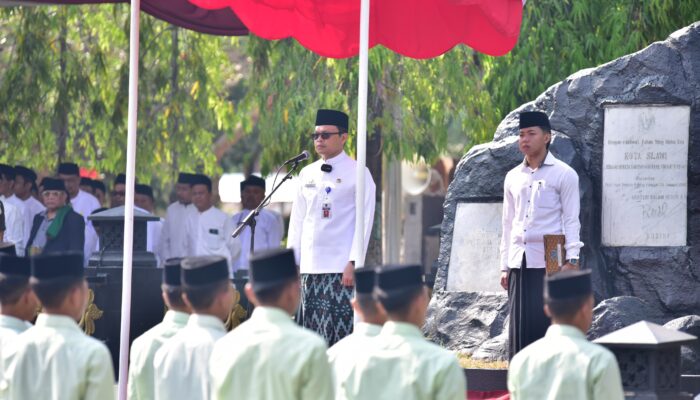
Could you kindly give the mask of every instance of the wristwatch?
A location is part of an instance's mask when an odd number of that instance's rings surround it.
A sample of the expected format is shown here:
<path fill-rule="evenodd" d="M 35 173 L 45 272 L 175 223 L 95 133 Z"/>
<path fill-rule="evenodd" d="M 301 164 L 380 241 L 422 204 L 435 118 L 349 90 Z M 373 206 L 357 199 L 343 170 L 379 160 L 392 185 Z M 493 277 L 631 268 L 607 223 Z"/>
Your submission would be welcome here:
<path fill-rule="evenodd" d="M 579 259 L 567 259 L 566 262 L 574 266 L 578 266 L 579 262 Z"/>

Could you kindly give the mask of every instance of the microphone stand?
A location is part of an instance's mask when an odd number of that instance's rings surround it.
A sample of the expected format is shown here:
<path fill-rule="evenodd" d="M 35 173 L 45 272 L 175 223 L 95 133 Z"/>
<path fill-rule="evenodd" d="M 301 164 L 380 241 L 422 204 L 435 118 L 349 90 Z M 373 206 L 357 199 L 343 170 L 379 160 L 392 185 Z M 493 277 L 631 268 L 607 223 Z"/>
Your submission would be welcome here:
<path fill-rule="evenodd" d="M 261 202 L 254 210 L 250 211 L 248 215 L 242 220 L 232 234 L 232 237 L 238 237 L 245 227 L 249 226 L 251 230 L 250 255 L 252 255 L 254 251 L 254 245 L 256 222 L 256 218 L 272 196 L 286 180 L 290 179 L 302 160 L 293 163 L 292 167 L 289 171 L 283 178 Z"/>

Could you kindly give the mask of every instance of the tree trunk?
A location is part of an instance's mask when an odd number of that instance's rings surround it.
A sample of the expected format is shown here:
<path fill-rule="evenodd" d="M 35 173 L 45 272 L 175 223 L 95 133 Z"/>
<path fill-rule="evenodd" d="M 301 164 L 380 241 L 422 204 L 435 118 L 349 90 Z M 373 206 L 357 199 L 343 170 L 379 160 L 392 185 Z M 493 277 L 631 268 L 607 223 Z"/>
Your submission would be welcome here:
<path fill-rule="evenodd" d="M 66 160 L 68 132 L 68 112 L 69 108 L 68 104 L 67 69 L 66 57 L 67 49 L 67 9 L 61 10 L 61 29 L 59 35 L 59 69 L 60 73 L 59 80 L 59 91 L 55 107 L 54 122 L 54 126 L 57 136 L 58 160 L 59 163 Z"/>
<path fill-rule="evenodd" d="M 171 80 L 170 84 L 171 94 L 171 98 L 174 104 L 178 103 L 174 100 L 177 98 L 179 90 L 179 28 L 173 25 L 171 28 Z M 171 112 L 171 131 L 170 133 L 171 137 L 177 138 L 179 131 L 179 121 L 180 117 L 179 110 L 175 112 Z M 173 166 L 172 173 L 176 177 L 179 171 L 178 152 L 173 152 Z"/>

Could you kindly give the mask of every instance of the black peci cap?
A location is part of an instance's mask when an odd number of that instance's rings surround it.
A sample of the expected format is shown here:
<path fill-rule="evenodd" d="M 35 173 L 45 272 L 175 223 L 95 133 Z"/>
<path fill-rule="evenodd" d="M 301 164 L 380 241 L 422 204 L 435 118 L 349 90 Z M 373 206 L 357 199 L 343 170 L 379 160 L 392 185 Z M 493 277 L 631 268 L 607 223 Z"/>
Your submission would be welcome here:
<path fill-rule="evenodd" d="M 319 109 L 317 112 L 315 126 L 328 125 L 333 125 L 343 129 L 347 132 L 349 125 L 349 118 L 347 114 L 343 112 L 337 110 L 323 109 Z"/>
<path fill-rule="evenodd" d="M 212 183 L 211 179 L 207 176 L 202 174 L 197 174 L 193 176 L 191 185 L 206 185 L 209 191 L 211 192 L 212 188 Z"/>
<path fill-rule="evenodd" d="M 0 174 L 6 177 L 11 180 L 15 180 L 16 173 L 15 168 L 9 165 L 0 163 Z"/>
<path fill-rule="evenodd" d="M 170 286 L 181 286 L 181 265 L 184 258 L 169 258 L 165 263 L 163 269 L 163 283 Z"/>
<path fill-rule="evenodd" d="M 80 184 L 82 187 L 83 185 L 93 187 L 93 181 L 91 178 L 87 177 L 81 177 Z"/>
<path fill-rule="evenodd" d="M 545 277 L 544 295 L 545 299 L 552 300 L 563 300 L 572 299 L 592 294 L 592 289 L 591 274 L 589 270 L 567 270 Z"/>
<path fill-rule="evenodd" d="M 21 176 L 26 180 L 24 181 L 35 182 L 37 178 L 37 176 L 36 172 L 29 168 L 23 166 L 17 165 L 14 168 L 16 174 Z"/>
<path fill-rule="evenodd" d="M 195 257 L 189 257 L 182 260 L 181 265 L 181 285 L 190 287 L 207 285 L 229 279 L 229 271 L 227 262 L 224 257 L 216 256 L 199 256 Z"/>
<path fill-rule="evenodd" d="M 242 193 L 246 186 L 255 186 L 260 187 L 264 190 L 266 189 L 266 185 L 265 180 L 260 177 L 254 175 L 250 175 L 244 180 L 240 182 L 240 190 Z"/>
<path fill-rule="evenodd" d="M 375 286 L 376 280 L 376 268 L 372 267 L 366 267 L 354 270 L 355 280 L 355 288 L 357 294 L 372 294 Z"/>
<path fill-rule="evenodd" d="M 0 273 L 8 275 L 12 275 L 25 276 L 28 278 L 31 274 L 31 264 L 29 258 L 23 257 L 18 257 L 14 255 L 4 254 L 0 253 Z"/>
<path fill-rule="evenodd" d="M 46 177 L 42 181 L 42 185 L 43 191 L 66 191 L 65 185 L 63 181 L 59 179 L 51 178 Z"/>
<path fill-rule="evenodd" d="M 178 178 L 177 183 L 186 184 L 192 184 L 194 179 L 195 175 L 191 173 L 188 173 L 180 172 L 178 176 Z"/>
<path fill-rule="evenodd" d="M 101 190 L 102 192 L 106 192 L 106 187 L 103 181 L 97 180 L 93 180 L 92 182 L 92 186 L 94 190 Z"/>
<path fill-rule="evenodd" d="M 549 119 L 547 115 L 543 112 L 537 111 L 531 112 L 523 112 L 519 114 L 519 129 L 522 129 L 530 127 L 537 126 L 547 129 L 551 129 Z"/>
<path fill-rule="evenodd" d="M 40 281 L 45 280 L 50 280 L 60 278 L 84 278 L 84 272 L 83 264 L 84 260 L 82 252 L 66 252 L 62 253 L 56 253 L 44 255 L 39 255 L 31 258 L 31 273 L 33 277 Z"/>
<path fill-rule="evenodd" d="M 250 259 L 249 272 L 250 270 L 250 280 L 254 291 L 259 291 L 275 287 L 281 284 L 298 277 L 298 270 L 295 261 L 294 253 L 292 249 L 271 249 L 255 253 Z"/>
<path fill-rule="evenodd" d="M 382 297 L 391 297 L 397 295 L 402 295 L 424 285 L 424 278 L 423 267 L 419 265 L 388 265 L 381 268 L 376 271 L 376 285 L 375 292 Z"/>
<path fill-rule="evenodd" d="M 122 173 L 121 173 L 117 175 L 114 180 L 114 185 L 119 184 L 126 184 L 126 175 Z"/>
<path fill-rule="evenodd" d="M 80 173 L 78 165 L 74 163 L 61 163 L 58 167 L 58 174 L 73 175 L 79 175 Z"/>
<path fill-rule="evenodd" d="M 153 190 L 151 186 L 143 184 L 136 184 L 135 187 L 135 193 L 137 194 L 144 195 L 152 199 L 154 198 L 153 194 Z"/>

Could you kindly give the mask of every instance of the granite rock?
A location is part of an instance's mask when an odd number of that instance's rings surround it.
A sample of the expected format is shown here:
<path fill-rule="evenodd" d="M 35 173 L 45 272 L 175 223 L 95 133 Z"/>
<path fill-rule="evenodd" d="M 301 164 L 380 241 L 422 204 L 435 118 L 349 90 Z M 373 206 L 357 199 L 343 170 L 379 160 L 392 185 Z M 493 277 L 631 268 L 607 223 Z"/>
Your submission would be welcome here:
<path fill-rule="evenodd" d="M 696 336 L 698 339 L 694 342 L 690 344 L 682 346 L 681 353 L 681 373 L 688 375 L 700 375 L 700 316 L 696 315 L 689 315 L 667 322 L 664 327 L 684 332 Z"/>
<path fill-rule="evenodd" d="M 503 180 L 507 172 L 523 160 L 517 147 L 518 115 L 521 111 L 542 110 L 549 114 L 554 133 L 551 149 L 554 155 L 573 167 L 579 175 L 581 198 L 581 238 L 585 245 L 582 251 L 584 267 L 592 270 L 596 300 L 600 301 L 617 296 L 632 296 L 640 299 L 650 308 L 646 311 L 659 314 L 658 322 L 696 313 L 700 308 L 700 21 L 671 34 L 667 40 L 654 43 L 644 49 L 594 68 L 584 69 L 553 85 L 534 100 L 510 112 L 498 126 L 492 142 L 473 147 L 459 162 L 445 201 L 437 275 L 434 288 L 436 297 L 429 307 L 430 328 L 426 332 L 434 339 L 450 348 L 467 349 L 473 353 L 486 342 L 499 336 L 503 331 L 493 332 L 494 324 L 480 323 L 469 315 L 476 309 L 495 309 L 502 305 L 498 300 L 467 293 L 445 292 L 457 204 L 464 201 L 494 201 L 502 198 Z M 639 247 L 607 248 L 601 245 L 601 203 L 604 106 L 609 104 L 651 104 L 690 105 L 691 109 L 688 173 L 688 244 L 680 247 Z M 599 304 L 599 324 L 612 317 L 627 321 L 633 319 L 626 315 L 603 312 Z M 630 305 L 634 300 L 621 300 L 619 305 Z M 617 326 L 623 322 L 608 321 Z"/>

